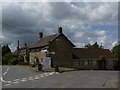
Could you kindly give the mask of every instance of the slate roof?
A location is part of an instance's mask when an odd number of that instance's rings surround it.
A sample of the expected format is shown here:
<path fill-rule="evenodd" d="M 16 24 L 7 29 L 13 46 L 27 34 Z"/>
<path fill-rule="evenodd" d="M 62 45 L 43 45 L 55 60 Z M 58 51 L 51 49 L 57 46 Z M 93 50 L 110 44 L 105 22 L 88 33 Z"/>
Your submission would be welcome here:
<path fill-rule="evenodd" d="M 49 43 L 50 40 L 51 42 L 55 40 L 55 39 L 61 35 L 62 35 L 67 39 L 65 40 L 69 40 L 67 41 L 71 43 L 70 44 L 74 47 L 76 46 L 63 34 L 55 34 L 53 35 L 49 35 L 51 36 L 44 37 L 34 43 L 30 46 L 29 45 L 29 49 L 33 49 L 39 47 L 47 46 Z"/>
<path fill-rule="evenodd" d="M 106 60 L 110 60 L 108 59 L 112 60 L 110 59 L 116 60 L 117 60 L 117 59 L 113 53 L 112 55 L 112 52 L 108 49 L 92 48 L 73 48 L 73 58 L 76 59 L 81 59 L 85 60 L 83 59 L 94 60 L 92 59 L 96 60 L 94 59 L 98 60 L 101 58 L 99 57 L 103 57 L 102 56 L 106 58 Z"/>
<path fill-rule="evenodd" d="M 29 48 L 33 48 L 40 47 L 48 45 L 49 41 L 50 41 L 57 37 L 58 35 L 59 34 L 55 34 L 53 35 L 49 35 L 51 36 L 44 37 L 32 44 Z"/>

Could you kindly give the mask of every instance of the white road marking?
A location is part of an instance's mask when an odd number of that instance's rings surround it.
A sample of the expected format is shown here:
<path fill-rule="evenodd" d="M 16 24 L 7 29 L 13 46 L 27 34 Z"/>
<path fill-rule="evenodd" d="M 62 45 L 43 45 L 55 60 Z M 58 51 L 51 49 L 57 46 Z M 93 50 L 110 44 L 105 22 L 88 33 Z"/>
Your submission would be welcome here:
<path fill-rule="evenodd" d="M 11 82 L 14 83 L 20 83 L 18 82 Z"/>
<path fill-rule="evenodd" d="M 19 83 L 21 82 L 19 81 L 24 82 L 28 80 L 36 80 L 40 78 L 41 77 L 45 77 L 56 74 L 60 74 L 57 72 L 48 72 L 50 73 L 45 73 L 38 75 L 37 75 L 30 77 L 26 78 L 16 79 L 11 81 L 7 81 L 3 80 L 2 76 L 1 79 L 1 81 L 9 84 L 5 84 L 4 86 L 8 86 L 12 84 L 10 83 Z M 9 68 L 6 70 L 9 71 Z M 5 74 L 5 73 L 4 72 L 4 74 Z"/>
<path fill-rule="evenodd" d="M 39 77 L 35 77 L 34 79 L 39 79 Z"/>
<path fill-rule="evenodd" d="M 4 78 L 2 77 L 1 76 L 1 81 L 5 83 L 6 83 L 6 81 L 2 79 Z"/>
<path fill-rule="evenodd" d="M 34 80 L 33 77 L 29 77 L 28 80 Z"/>
<path fill-rule="evenodd" d="M 3 73 L 3 76 L 6 75 L 9 70 L 9 68 L 10 67 L 6 66 L 7 68 L 6 72 Z M 2 76 L 1 78 L 1 81 L 6 83 L 7 81 L 4 80 Z"/>
<path fill-rule="evenodd" d="M 46 77 L 42 75 L 41 75 L 40 77 Z"/>
<path fill-rule="evenodd" d="M 8 86 L 12 84 L 6 84 L 3 86 Z"/>
<path fill-rule="evenodd" d="M 28 78 L 23 78 L 21 79 L 26 80 Z"/>
<path fill-rule="evenodd" d="M 16 80 L 12 80 L 15 81 L 19 81 L 21 79 L 14 79 Z"/>
<path fill-rule="evenodd" d="M 28 80 L 23 80 L 25 79 L 21 80 L 23 82 Z"/>
<path fill-rule="evenodd" d="M 7 69 L 7 73 L 9 70 L 9 66 Z"/>
<path fill-rule="evenodd" d="M 30 80 L 35 80 L 33 79 L 27 79 Z"/>
<path fill-rule="evenodd" d="M 6 71 L 3 75 L 7 74 L 7 73 Z"/>
<path fill-rule="evenodd" d="M 49 76 L 49 74 L 45 74 L 47 75 L 43 75 L 45 76 Z"/>
<path fill-rule="evenodd" d="M 9 70 L 9 66 L 7 69 L 3 74 L 3 76 L 6 75 Z"/>
<path fill-rule="evenodd" d="M 7 83 L 11 83 L 13 81 L 7 81 Z"/>
<path fill-rule="evenodd" d="M 44 73 L 44 75 L 45 75 L 49 73 Z"/>
<path fill-rule="evenodd" d="M 55 74 L 60 74 L 57 72 L 55 72 Z"/>
<path fill-rule="evenodd" d="M 36 75 L 33 77 L 40 77 L 40 75 Z"/>

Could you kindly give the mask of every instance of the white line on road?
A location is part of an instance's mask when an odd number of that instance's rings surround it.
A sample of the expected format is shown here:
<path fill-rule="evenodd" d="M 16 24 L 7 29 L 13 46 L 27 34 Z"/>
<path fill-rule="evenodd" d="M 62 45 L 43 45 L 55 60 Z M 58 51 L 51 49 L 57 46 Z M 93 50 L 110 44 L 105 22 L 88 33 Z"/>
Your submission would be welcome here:
<path fill-rule="evenodd" d="M 20 83 L 18 82 L 11 82 L 14 83 Z"/>
<path fill-rule="evenodd" d="M 7 81 L 7 83 L 11 83 L 13 81 Z"/>
<path fill-rule="evenodd" d="M 9 66 L 7 69 L 3 74 L 3 76 L 6 75 L 9 70 Z"/>
<path fill-rule="evenodd" d="M 28 78 L 23 78 L 21 79 L 26 80 Z"/>
<path fill-rule="evenodd" d="M 40 75 L 40 77 L 44 77 L 46 76 Z"/>
<path fill-rule="evenodd" d="M 34 79 L 39 79 L 39 77 L 35 77 Z"/>
<path fill-rule="evenodd" d="M 9 70 L 9 66 L 7 69 L 7 73 Z"/>
<path fill-rule="evenodd" d="M 21 79 L 14 79 L 16 80 L 12 80 L 15 81 L 19 81 Z"/>
<path fill-rule="evenodd" d="M 29 77 L 28 80 L 34 80 L 34 78 L 33 77 Z"/>
<path fill-rule="evenodd" d="M 45 73 L 38 75 L 37 75 L 30 77 L 26 78 L 16 79 L 11 81 L 7 81 L 3 80 L 2 76 L 1 79 L 1 81 L 6 83 L 8 83 L 3 86 L 8 86 L 12 84 L 10 83 L 17 83 L 24 82 L 30 80 L 36 80 L 42 77 L 45 77 L 56 74 L 60 74 L 57 72 L 48 72 L 50 73 Z M 9 69 L 6 70 L 9 71 Z"/>
<path fill-rule="evenodd" d="M 2 78 L 4 77 L 1 77 L 1 81 L 6 83 L 6 81 Z"/>
<path fill-rule="evenodd" d="M 21 80 L 23 82 L 28 80 L 23 80 L 25 79 Z"/>
<path fill-rule="evenodd" d="M 6 84 L 3 86 L 8 86 L 12 84 Z"/>
<path fill-rule="evenodd" d="M 8 73 L 6 72 L 3 74 L 3 76 Z"/>

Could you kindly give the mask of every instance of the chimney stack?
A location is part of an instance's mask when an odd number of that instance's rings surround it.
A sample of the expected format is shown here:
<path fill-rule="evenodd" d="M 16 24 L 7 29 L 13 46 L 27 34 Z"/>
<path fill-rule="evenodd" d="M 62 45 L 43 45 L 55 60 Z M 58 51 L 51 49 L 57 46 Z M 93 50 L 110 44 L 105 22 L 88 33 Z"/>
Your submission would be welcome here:
<path fill-rule="evenodd" d="M 43 32 L 39 32 L 39 39 L 43 38 Z"/>
<path fill-rule="evenodd" d="M 58 27 L 58 34 L 62 34 L 62 27 Z"/>
<path fill-rule="evenodd" d="M 27 47 L 27 44 L 25 42 L 25 47 Z"/>
<path fill-rule="evenodd" d="M 17 50 L 19 50 L 19 39 L 18 42 Z"/>

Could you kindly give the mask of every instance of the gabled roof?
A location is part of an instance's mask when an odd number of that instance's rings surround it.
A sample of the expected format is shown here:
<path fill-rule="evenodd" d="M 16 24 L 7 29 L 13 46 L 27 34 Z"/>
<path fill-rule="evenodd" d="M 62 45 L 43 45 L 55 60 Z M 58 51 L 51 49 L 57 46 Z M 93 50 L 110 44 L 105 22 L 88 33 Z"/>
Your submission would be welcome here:
<path fill-rule="evenodd" d="M 91 60 L 95 59 L 99 60 L 101 58 L 99 57 L 103 57 L 102 56 L 106 58 L 106 60 L 112 59 L 116 60 L 117 58 L 116 59 L 115 55 L 113 55 L 111 51 L 108 49 L 92 48 L 73 48 L 73 58 L 75 59 L 79 59 L 83 60 L 81 59 L 85 60 L 83 59 Z"/>
<path fill-rule="evenodd" d="M 66 36 L 62 33 L 58 35 L 58 36 L 51 40 L 51 42 L 52 42 L 61 35 L 73 46 L 71 47 L 75 47 L 75 46 Z"/>
<path fill-rule="evenodd" d="M 55 40 L 55 39 L 61 35 L 62 35 L 69 41 L 72 46 L 76 46 L 63 34 L 55 34 L 53 35 L 49 35 L 51 36 L 44 37 L 39 40 L 31 45 L 29 48 L 32 48 L 30 49 L 34 48 L 47 46 L 49 43 L 50 40 L 51 42 Z"/>
<path fill-rule="evenodd" d="M 51 40 L 58 36 L 58 34 L 53 34 L 55 35 L 49 35 L 51 36 L 44 37 L 32 44 L 29 48 L 33 48 L 42 47 L 48 45 L 50 40 Z"/>

